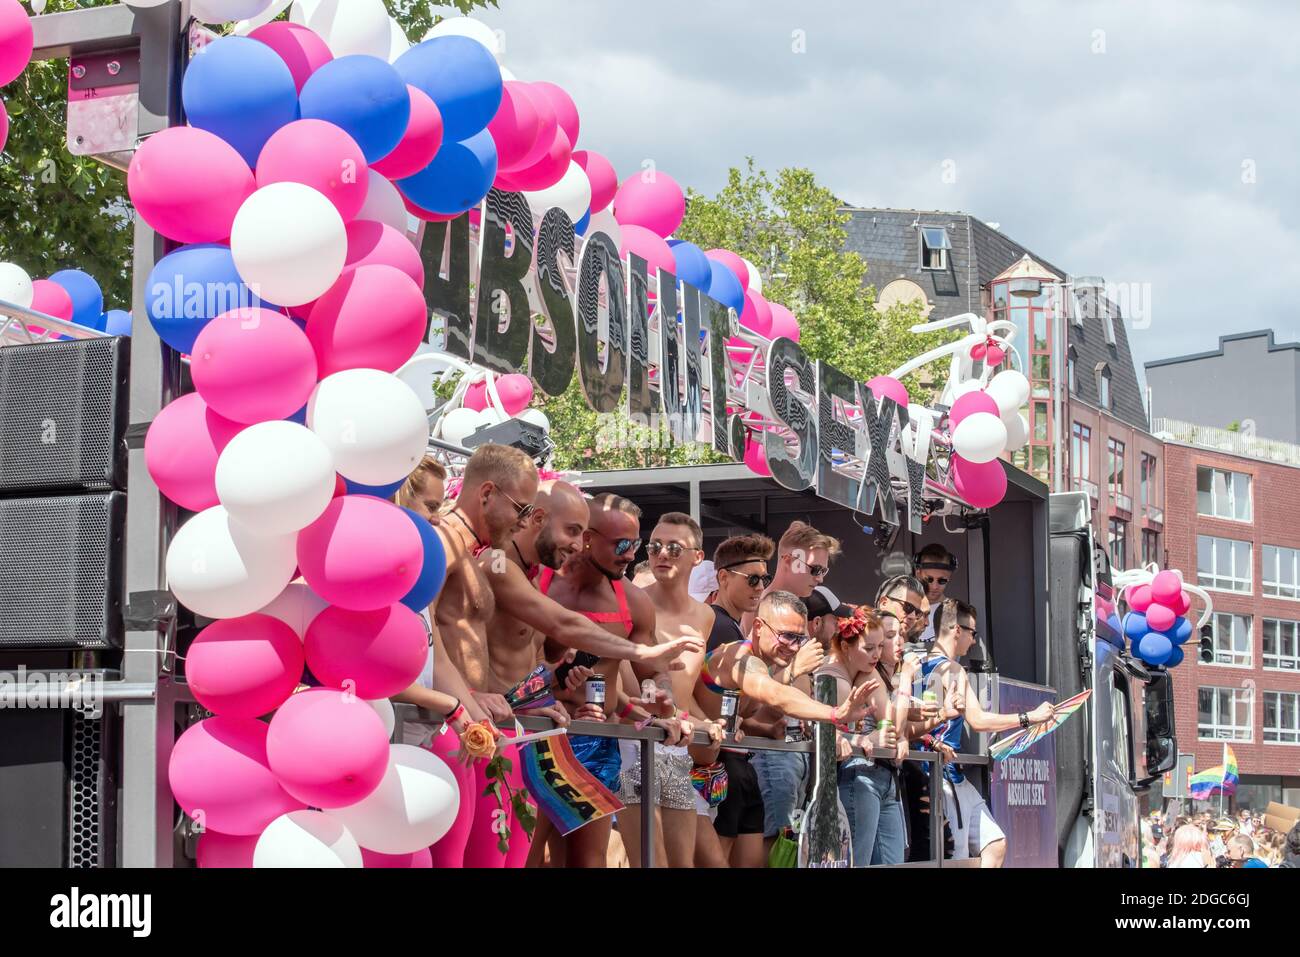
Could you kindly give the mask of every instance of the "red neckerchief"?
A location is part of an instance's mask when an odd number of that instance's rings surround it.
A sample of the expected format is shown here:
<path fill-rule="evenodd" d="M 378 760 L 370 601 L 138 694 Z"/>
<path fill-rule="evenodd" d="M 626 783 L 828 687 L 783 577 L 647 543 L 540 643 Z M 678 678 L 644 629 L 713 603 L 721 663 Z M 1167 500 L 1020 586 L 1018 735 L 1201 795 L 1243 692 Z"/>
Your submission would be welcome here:
<path fill-rule="evenodd" d="M 457 519 L 465 529 L 469 531 L 475 542 L 475 546 L 472 550 L 472 557 L 476 558 L 485 550 L 490 547 L 490 543 L 485 543 L 480 540 L 474 530 L 455 507 L 448 514 Z"/>
<path fill-rule="evenodd" d="M 540 563 L 536 564 L 530 564 L 525 560 L 517 543 L 512 540 L 512 545 L 514 548 L 524 571 L 530 583 L 534 583 L 540 574 L 542 567 Z"/>

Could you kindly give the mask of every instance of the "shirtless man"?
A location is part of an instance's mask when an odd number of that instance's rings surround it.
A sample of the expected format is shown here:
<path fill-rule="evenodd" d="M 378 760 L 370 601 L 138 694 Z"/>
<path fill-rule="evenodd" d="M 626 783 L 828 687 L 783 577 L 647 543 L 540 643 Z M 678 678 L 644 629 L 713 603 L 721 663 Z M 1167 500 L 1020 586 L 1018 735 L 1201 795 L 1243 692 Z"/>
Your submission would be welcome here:
<path fill-rule="evenodd" d="M 703 724 L 719 742 L 722 726 L 703 720 L 703 714 L 694 703 L 694 690 L 704 659 L 704 643 L 715 623 L 713 609 L 689 596 L 691 572 L 703 559 L 703 533 L 698 523 L 685 512 L 668 512 L 660 518 L 647 545 L 654 582 L 643 590 L 655 608 L 657 638 L 661 645 L 688 637 L 698 639 L 699 647 L 680 656 L 681 668 L 670 672 L 674 699 L 682 708 L 697 712 L 686 719 Z M 691 782 L 691 769 L 696 763 L 711 764 L 716 760 L 716 747 L 656 744 L 656 793 L 652 795 L 655 820 L 656 861 L 673 868 L 694 867 L 697 821 L 703 804 L 704 826 L 709 826 L 707 803 L 697 794 Z M 620 815 L 620 831 L 632 867 L 641 865 L 641 767 L 639 742 L 621 742 L 623 763 L 621 799 L 627 808 Z"/>
<path fill-rule="evenodd" d="M 590 500 L 590 525 L 584 535 L 582 552 L 570 558 L 556 574 L 544 568 L 539 580 L 539 590 L 568 608 L 577 610 L 612 633 L 640 644 L 656 645 L 655 608 L 647 594 L 623 578 L 640 546 L 640 510 L 633 502 L 612 493 L 603 493 Z M 620 786 L 621 757 L 615 738 L 574 735 L 569 738 L 575 755 L 609 790 L 617 792 Z M 585 825 L 564 838 L 564 853 L 568 867 L 605 867 L 612 821 L 608 816 Z M 636 689 L 619 689 L 619 662 L 604 655 L 593 667 L 606 681 L 606 714 L 611 713 L 620 699 L 630 706 Z M 672 685 L 667 668 L 632 664 L 637 681 L 652 680 L 667 702 L 672 703 Z M 651 723 L 664 729 L 670 746 L 691 730 L 689 724 L 674 717 L 654 717 Z M 585 704 L 582 689 L 572 693 L 560 689 L 556 696 L 577 710 Z M 700 639 L 683 635 L 685 644 L 702 645 Z M 547 650 L 548 661 L 559 657 L 554 650 Z M 548 635 L 548 646 L 556 645 Z"/>

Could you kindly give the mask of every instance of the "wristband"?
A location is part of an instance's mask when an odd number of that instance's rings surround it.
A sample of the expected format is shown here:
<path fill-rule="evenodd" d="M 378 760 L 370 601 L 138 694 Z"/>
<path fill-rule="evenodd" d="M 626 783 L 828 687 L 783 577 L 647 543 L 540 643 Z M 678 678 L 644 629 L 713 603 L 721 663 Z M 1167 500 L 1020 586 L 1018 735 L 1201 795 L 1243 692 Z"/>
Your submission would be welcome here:
<path fill-rule="evenodd" d="M 677 719 L 680 721 L 685 721 L 690 720 L 690 715 L 688 711 L 683 710 L 678 712 Z"/>
<path fill-rule="evenodd" d="M 630 699 L 618 713 L 618 718 L 626 720 L 632 713 L 634 707 Z"/>
<path fill-rule="evenodd" d="M 466 710 L 463 704 L 458 699 L 455 706 L 445 717 L 445 723 L 452 724 L 463 718 L 466 714 Z"/>
<path fill-rule="evenodd" d="M 1028 729 L 1030 726 L 1030 722 L 1027 713 L 1021 711 L 1018 716 L 1020 729 Z"/>

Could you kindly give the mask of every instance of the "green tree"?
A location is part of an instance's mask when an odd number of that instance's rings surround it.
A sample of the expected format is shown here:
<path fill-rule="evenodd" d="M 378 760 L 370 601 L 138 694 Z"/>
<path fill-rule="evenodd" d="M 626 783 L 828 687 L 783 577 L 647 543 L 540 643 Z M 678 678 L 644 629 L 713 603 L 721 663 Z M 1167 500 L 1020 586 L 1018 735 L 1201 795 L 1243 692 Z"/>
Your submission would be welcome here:
<path fill-rule="evenodd" d="M 771 177 L 748 159 L 744 169 L 731 168 L 726 186 L 713 198 L 689 191 L 686 218 L 675 234 L 704 248 L 729 248 L 757 265 L 762 275 L 764 297 L 789 307 L 800 320 L 801 345 L 811 358 L 829 360 L 838 368 L 861 381 L 891 371 L 910 358 L 943 342 L 945 333 L 912 334 L 909 327 L 923 320 L 918 304 L 896 306 L 883 313 L 875 308 L 875 288 L 865 282 L 866 263 L 858 254 L 845 250 L 847 215 L 841 202 L 806 169 L 786 168 Z M 724 460 L 705 449 L 661 446 L 658 435 L 596 416 L 586 405 L 575 382 L 565 395 L 543 402 L 557 447 L 556 464 L 562 468 L 608 468 L 650 466 Z M 926 395 L 921 379 L 915 373 L 904 380 L 912 396 Z M 620 447 L 609 449 L 611 436 L 623 439 Z"/>

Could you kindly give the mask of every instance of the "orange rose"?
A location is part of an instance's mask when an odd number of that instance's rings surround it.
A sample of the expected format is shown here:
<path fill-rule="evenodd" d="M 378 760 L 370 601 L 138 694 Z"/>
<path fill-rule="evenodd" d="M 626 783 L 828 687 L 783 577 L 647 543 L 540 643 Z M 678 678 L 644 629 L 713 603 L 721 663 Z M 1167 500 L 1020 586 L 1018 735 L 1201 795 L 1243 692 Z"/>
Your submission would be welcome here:
<path fill-rule="evenodd" d="M 466 754 L 473 759 L 487 759 L 492 757 L 496 749 L 496 740 L 498 733 L 487 721 L 481 721 L 469 725 L 460 735 L 461 745 Z"/>

